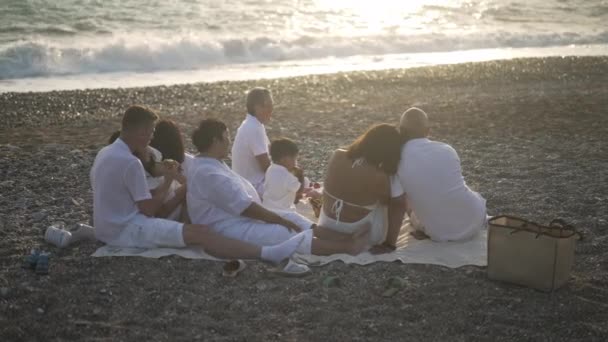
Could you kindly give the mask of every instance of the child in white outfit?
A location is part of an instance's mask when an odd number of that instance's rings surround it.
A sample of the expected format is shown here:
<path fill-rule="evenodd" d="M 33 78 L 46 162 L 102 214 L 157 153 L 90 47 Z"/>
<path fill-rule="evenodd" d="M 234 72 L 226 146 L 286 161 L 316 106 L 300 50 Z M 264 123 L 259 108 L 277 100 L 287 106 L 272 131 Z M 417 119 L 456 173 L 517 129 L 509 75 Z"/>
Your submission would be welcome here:
<path fill-rule="evenodd" d="M 302 170 L 297 167 L 297 159 L 299 150 L 296 144 L 290 139 L 282 138 L 272 142 L 270 146 L 270 154 L 272 163 L 266 172 L 265 177 L 263 200 L 263 204 L 267 209 L 275 211 L 295 211 L 295 205 L 302 196 L 303 186 L 303 177 Z"/>

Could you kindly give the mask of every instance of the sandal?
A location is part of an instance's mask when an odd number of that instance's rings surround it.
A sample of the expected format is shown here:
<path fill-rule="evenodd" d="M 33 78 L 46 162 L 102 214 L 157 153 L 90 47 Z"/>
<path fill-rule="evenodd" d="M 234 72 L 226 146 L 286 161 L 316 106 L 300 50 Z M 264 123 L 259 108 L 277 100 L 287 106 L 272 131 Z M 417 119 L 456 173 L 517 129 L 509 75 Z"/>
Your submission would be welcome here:
<path fill-rule="evenodd" d="M 48 253 L 41 253 L 38 258 L 35 269 L 35 273 L 39 275 L 47 275 L 49 272 L 49 257 L 50 257 Z"/>
<path fill-rule="evenodd" d="M 399 277 L 392 277 L 388 279 L 386 290 L 382 293 L 383 298 L 384 297 L 391 297 L 401 290 L 402 289 L 406 287 L 406 283 L 404 279 Z"/>
<path fill-rule="evenodd" d="M 27 269 L 35 269 L 40 255 L 40 252 L 36 249 L 32 249 L 29 255 L 26 256 L 24 261 L 22 265 L 22 268 Z"/>
<path fill-rule="evenodd" d="M 223 269 L 222 276 L 232 278 L 236 277 L 236 276 L 246 268 L 246 263 L 242 260 L 232 260 L 224 264 Z"/>

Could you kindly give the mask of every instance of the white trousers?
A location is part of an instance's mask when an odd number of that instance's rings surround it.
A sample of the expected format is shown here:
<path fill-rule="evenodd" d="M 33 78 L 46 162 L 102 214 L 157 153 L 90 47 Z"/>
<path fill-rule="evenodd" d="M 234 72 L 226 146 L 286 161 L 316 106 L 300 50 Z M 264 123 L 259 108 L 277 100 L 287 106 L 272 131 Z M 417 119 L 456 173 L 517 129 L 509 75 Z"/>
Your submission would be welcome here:
<path fill-rule="evenodd" d="M 146 217 L 142 215 L 138 215 L 124 227 L 119 236 L 110 241 L 105 241 L 109 246 L 142 248 L 157 248 L 161 247 L 180 248 L 185 247 L 185 243 L 183 239 L 183 228 L 184 224 L 176 221 L 159 218 Z"/>
<path fill-rule="evenodd" d="M 271 224 L 245 217 L 239 216 L 214 224 L 212 227 L 215 231 L 227 237 L 251 243 L 260 246 L 270 246 L 278 244 L 289 239 L 297 234 L 278 224 Z M 304 233 L 312 228 L 313 222 L 302 216 L 294 212 L 286 212 L 278 211 L 276 213 L 285 219 L 295 223 Z M 312 234 L 307 233 L 296 252 L 303 254 L 311 254 L 312 242 Z"/>

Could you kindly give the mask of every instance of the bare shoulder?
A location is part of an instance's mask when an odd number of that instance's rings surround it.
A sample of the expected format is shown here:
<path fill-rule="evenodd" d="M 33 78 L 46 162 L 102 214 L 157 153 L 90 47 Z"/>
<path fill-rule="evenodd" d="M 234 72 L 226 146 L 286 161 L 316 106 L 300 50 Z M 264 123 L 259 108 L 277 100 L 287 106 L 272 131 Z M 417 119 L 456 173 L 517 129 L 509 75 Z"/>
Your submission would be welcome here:
<path fill-rule="evenodd" d="M 346 156 L 346 151 L 342 149 L 338 149 L 334 150 L 330 158 L 330 163 L 344 159 Z"/>
<path fill-rule="evenodd" d="M 332 154 L 328 162 L 327 168 L 326 181 L 332 183 L 338 179 L 336 178 L 340 178 L 339 174 L 343 176 L 343 172 L 345 172 L 346 166 L 346 154 L 344 150 L 336 149 Z"/>

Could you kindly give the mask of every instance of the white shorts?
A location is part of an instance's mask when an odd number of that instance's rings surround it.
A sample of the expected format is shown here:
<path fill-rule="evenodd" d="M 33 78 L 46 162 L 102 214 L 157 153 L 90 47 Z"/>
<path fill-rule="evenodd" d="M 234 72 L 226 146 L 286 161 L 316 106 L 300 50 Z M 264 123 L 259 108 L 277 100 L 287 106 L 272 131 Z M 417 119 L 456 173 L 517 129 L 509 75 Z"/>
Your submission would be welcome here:
<path fill-rule="evenodd" d="M 326 215 L 323 209 L 321 211 L 319 221 L 319 226 L 325 228 L 347 234 L 351 234 L 362 228 L 364 224 L 369 224 L 370 228 L 369 241 L 369 246 L 373 246 L 381 243 L 385 241 L 388 227 L 388 214 L 387 207 L 379 204 L 378 207 L 371 211 L 363 218 L 356 222 L 346 222 L 338 221 Z"/>
<path fill-rule="evenodd" d="M 272 246 L 283 242 L 297 234 L 278 224 L 271 224 L 245 217 L 239 216 L 215 224 L 211 227 L 223 236 L 251 243 L 258 246 Z M 294 212 L 277 212 L 281 217 L 294 223 L 303 231 L 309 230 L 312 226 L 313 222 Z M 304 254 L 310 254 L 312 241 L 312 234 L 308 234 L 298 249 L 298 252 Z"/>
<path fill-rule="evenodd" d="M 119 236 L 107 245 L 121 247 L 148 248 L 167 247 L 178 248 L 185 247 L 183 236 L 183 223 L 166 219 L 145 217 L 136 217 L 122 230 Z"/>

